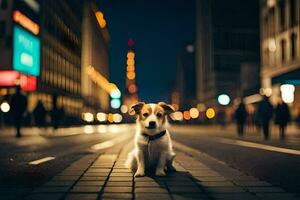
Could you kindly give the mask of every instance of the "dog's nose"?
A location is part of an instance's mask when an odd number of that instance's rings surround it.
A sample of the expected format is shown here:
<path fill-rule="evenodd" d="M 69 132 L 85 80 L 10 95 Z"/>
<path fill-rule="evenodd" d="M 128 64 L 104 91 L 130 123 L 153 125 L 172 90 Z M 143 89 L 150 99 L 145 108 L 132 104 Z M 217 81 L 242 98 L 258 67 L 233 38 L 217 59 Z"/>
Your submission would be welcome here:
<path fill-rule="evenodd" d="M 155 127 L 156 126 L 156 122 L 154 121 L 150 121 L 149 124 L 150 127 Z"/>

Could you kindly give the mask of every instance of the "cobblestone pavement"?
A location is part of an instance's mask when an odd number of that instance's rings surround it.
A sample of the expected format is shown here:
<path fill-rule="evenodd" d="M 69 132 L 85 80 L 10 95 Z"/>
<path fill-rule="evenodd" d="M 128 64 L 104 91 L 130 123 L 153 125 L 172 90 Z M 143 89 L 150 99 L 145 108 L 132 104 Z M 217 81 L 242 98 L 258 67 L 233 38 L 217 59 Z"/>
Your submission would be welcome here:
<path fill-rule="evenodd" d="M 176 172 L 164 177 L 149 177 L 149 176 L 134 178 L 133 175 L 124 165 L 125 160 L 128 152 L 132 147 L 132 142 L 122 147 L 115 147 L 101 155 L 95 154 L 86 155 L 72 164 L 43 185 L 35 189 L 26 195 L 23 199 L 30 200 L 89 200 L 110 199 L 167 200 L 180 200 L 189 199 L 206 200 L 206 199 L 253 200 L 258 199 L 287 200 L 300 199 L 293 194 L 287 193 L 279 187 L 273 186 L 267 182 L 261 181 L 253 177 L 245 175 L 238 171 L 222 164 L 214 164 L 219 166 L 210 167 L 214 161 L 204 160 L 199 159 L 193 154 L 189 153 L 194 151 L 178 145 L 177 154 L 175 161 Z M 207 166 L 206 161 L 211 163 Z"/>

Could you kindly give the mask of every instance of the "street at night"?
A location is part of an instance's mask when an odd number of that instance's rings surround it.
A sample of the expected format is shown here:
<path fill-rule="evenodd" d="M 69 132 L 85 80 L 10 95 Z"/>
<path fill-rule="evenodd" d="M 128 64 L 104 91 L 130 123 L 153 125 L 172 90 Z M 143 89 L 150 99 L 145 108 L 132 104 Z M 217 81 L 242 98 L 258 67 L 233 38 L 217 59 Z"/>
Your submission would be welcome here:
<path fill-rule="evenodd" d="M 0 200 L 111 200 L 116 199 L 149 200 L 300 200 L 300 16 L 300 0 L 139 0 L 0 0 Z"/>

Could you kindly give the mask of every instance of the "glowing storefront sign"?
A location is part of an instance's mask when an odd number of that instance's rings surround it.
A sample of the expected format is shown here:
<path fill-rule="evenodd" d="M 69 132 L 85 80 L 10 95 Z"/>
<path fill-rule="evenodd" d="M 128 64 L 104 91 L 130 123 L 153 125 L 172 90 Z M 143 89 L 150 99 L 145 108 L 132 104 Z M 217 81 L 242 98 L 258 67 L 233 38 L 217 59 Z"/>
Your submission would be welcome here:
<path fill-rule="evenodd" d="M 29 33 L 20 27 L 15 25 L 14 29 L 13 38 L 13 69 L 20 72 L 31 75 L 36 76 L 40 75 L 40 40 L 35 36 Z"/>
<path fill-rule="evenodd" d="M 38 24 L 34 22 L 26 16 L 19 11 L 17 10 L 13 12 L 13 20 L 17 23 L 24 27 L 26 29 L 33 33 L 33 34 L 38 35 L 38 34 L 40 30 L 40 28 Z"/>
<path fill-rule="evenodd" d="M 0 86 L 4 86 L 6 87 L 13 86 L 11 87 L 18 85 L 16 84 L 20 84 L 21 89 L 27 91 L 35 91 L 37 88 L 37 79 L 35 76 L 31 76 L 20 73 L 16 71 L 10 70 L 3 70 L 5 71 L 0 71 Z"/>

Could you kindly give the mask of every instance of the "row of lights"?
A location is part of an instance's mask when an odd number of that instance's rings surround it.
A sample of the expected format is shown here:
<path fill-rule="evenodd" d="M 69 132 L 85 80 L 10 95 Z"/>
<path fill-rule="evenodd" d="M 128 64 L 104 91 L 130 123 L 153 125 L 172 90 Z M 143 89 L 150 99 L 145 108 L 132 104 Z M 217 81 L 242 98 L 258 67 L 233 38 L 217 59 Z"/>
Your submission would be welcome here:
<path fill-rule="evenodd" d="M 135 68 L 135 55 L 134 51 L 129 51 L 127 54 L 127 63 L 126 72 L 127 70 L 126 76 L 129 81 L 133 81 L 127 86 L 128 88 L 129 93 L 133 94 L 137 92 L 137 87 L 134 81 L 136 77 Z"/>
<path fill-rule="evenodd" d="M 174 112 L 171 116 L 171 118 L 175 121 L 182 121 L 184 120 L 189 121 L 187 120 L 195 119 L 199 118 L 200 114 L 200 112 L 203 112 L 202 108 L 199 112 L 199 109 L 195 108 L 191 108 L 190 110 L 184 111 L 183 112 L 179 111 Z M 216 114 L 214 109 L 212 108 L 208 108 L 205 110 L 205 114 L 208 119 L 212 119 L 214 118 Z"/>
<path fill-rule="evenodd" d="M 292 103 L 294 102 L 294 98 L 295 86 L 292 84 L 282 84 L 280 87 L 281 97 L 283 101 L 283 102 L 288 103 Z M 260 94 L 269 97 L 272 95 L 272 88 L 261 88 L 260 90 Z"/>
<path fill-rule="evenodd" d="M 103 123 L 105 122 L 114 123 L 121 123 L 123 119 L 122 115 L 117 113 L 108 113 L 108 114 L 101 112 L 97 113 L 95 118 L 94 113 L 87 112 L 86 113 L 82 113 L 82 119 L 87 122 L 90 123 L 94 122 L 96 120 Z"/>

